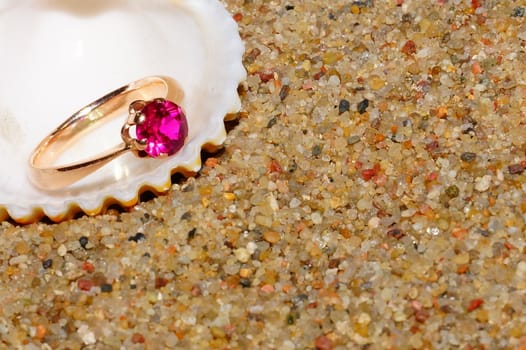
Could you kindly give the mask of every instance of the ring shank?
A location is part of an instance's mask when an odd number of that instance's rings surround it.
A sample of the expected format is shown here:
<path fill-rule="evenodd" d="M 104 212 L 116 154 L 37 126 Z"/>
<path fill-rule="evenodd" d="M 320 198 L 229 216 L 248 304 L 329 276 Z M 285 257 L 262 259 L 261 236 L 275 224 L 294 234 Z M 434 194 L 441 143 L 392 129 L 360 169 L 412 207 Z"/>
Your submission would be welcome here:
<path fill-rule="evenodd" d="M 57 160 L 68 148 L 73 142 L 103 122 L 127 113 L 130 104 L 137 100 L 147 100 L 155 98 L 166 98 L 169 89 L 168 82 L 163 78 L 154 76 L 135 81 L 112 92 L 91 103 L 74 114 L 44 139 L 35 149 L 29 158 L 29 178 L 36 187 L 47 190 L 56 190 L 72 184 L 105 165 L 122 154 L 130 150 L 129 144 L 122 143 L 93 157 L 73 163 L 61 165 L 56 165 Z"/>

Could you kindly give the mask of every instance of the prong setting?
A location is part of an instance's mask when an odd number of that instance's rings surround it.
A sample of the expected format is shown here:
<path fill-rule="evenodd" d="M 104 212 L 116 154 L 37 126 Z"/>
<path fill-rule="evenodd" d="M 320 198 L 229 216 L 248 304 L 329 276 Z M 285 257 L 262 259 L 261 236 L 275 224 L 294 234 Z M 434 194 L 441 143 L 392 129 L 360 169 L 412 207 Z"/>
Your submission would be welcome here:
<path fill-rule="evenodd" d="M 182 147 L 188 134 L 188 126 L 184 112 L 180 106 L 170 101 L 163 98 L 156 98 L 149 101 L 138 100 L 131 103 L 129 107 L 129 115 L 127 121 L 121 131 L 122 138 L 129 150 L 139 157 L 165 158 L 174 154 Z"/>
<path fill-rule="evenodd" d="M 130 104 L 129 109 L 129 115 L 127 121 L 122 128 L 121 133 L 122 138 L 125 143 L 136 156 L 142 157 L 145 156 L 139 153 L 146 149 L 147 143 L 147 139 L 138 139 L 130 134 L 130 130 L 138 125 L 142 124 L 146 120 L 146 116 L 142 113 L 142 109 L 146 106 L 148 102 L 143 100 L 136 100 Z"/>

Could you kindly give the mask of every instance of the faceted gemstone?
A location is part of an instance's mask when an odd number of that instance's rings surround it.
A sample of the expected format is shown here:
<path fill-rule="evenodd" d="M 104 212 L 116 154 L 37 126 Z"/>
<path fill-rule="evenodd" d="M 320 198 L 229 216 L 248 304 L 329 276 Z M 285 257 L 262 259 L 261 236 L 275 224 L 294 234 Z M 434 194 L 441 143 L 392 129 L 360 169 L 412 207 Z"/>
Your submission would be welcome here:
<path fill-rule="evenodd" d="M 188 127 L 186 117 L 180 106 L 170 101 L 159 99 L 148 102 L 142 110 L 144 121 L 136 125 L 136 135 L 138 140 L 144 140 L 146 143 L 145 153 L 154 158 L 164 155 L 170 156 L 176 153 L 183 145 L 188 133 Z"/>

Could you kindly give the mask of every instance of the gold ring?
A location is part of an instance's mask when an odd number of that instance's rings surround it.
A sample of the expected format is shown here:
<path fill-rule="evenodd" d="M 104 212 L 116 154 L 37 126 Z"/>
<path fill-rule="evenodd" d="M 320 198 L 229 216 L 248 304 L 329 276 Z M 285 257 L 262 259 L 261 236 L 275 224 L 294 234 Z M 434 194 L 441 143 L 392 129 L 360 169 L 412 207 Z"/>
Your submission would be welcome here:
<path fill-rule="evenodd" d="M 126 152 L 130 151 L 138 157 L 162 158 L 170 156 L 178 152 L 183 146 L 188 133 L 188 125 L 184 111 L 178 104 L 166 99 L 169 91 L 169 83 L 163 78 L 154 76 L 135 81 L 116 90 L 91 103 L 74 114 L 41 141 L 32 153 L 29 160 L 29 178 L 36 187 L 46 190 L 57 190 L 68 186 L 80 180 Z M 121 130 L 122 143 L 93 157 L 69 164 L 56 165 L 57 160 L 68 148 L 73 142 L 100 123 L 121 115 L 126 112 L 127 107 L 129 115 Z"/>

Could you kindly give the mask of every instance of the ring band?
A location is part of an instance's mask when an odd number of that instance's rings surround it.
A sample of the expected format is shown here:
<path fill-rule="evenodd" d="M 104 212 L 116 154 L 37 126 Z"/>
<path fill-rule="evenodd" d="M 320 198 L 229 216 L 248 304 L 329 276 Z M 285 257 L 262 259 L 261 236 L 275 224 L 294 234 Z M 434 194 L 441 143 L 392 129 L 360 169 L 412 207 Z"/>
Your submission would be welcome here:
<path fill-rule="evenodd" d="M 80 180 L 126 152 L 130 151 L 138 157 L 160 158 L 170 156 L 178 152 L 183 145 L 188 134 L 188 126 L 185 114 L 180 105 L 166 99 L 169 91 L 169 83 L 163 78 L 154 76 L 135 81 L 106 95 L 83 108 L 74 114 L 50 134 L 42 140 L 32 153 L 29 160 L 29 178 L 36 187 L 47 190 L 57 190 L 68 186 Z M 98 126 L 102 122 L 125 113 L 127 107 L 129 115 L 121 130 L 122 143 L 93 157 L 76 162 L 63 165 L 55 165 L 57 160 L 75 140 L 91 129 Z"/>

